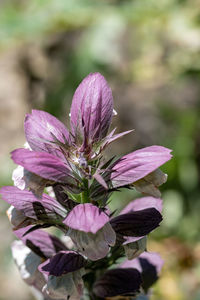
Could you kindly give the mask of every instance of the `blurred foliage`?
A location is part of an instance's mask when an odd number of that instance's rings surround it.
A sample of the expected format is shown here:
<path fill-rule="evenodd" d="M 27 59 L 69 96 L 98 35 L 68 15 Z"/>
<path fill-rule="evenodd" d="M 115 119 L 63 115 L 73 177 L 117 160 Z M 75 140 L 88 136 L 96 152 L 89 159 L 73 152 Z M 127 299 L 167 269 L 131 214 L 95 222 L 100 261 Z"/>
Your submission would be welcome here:
<path fill-rule="evenodd" d="M 161 188 L 164 201 L 164 220 L 160 229 L 153 233 L 149 248 L 162 253 L 166 261 L 165 269 L 162 277 L 156 287 L 153 299 L 173 300 L 200 299 L 200 241 L 199 237 L 200 227 L 199 217 L 200 205 L 200 117 L 200 89 L 199 85 L 200 71 L 200 0 L 194 0 L 83 0 L 13 0 L 7 1 L 0 1 L 0 56 L 18 49 L 20 69 L 19 76 L 23 73 L 27 82 L 27 100 L 31 107 L 43 109 L 65 120 L 68 113 L 73 93 L 79 82 L 90 72 L 98 71 L 104 74 L 113 90 L 118 115 L 114 121 L 120 131 L 135 128 L 136 133 L 111 147 L 110 154 L 126 153 L 136 148 L 153 144 L 160 144 L 172 148 L 174 158 L 162 168 L 169 175 L 168 182 Z M 124 207 L 126 203 L 139 195 L 134 191 L 113 194 L 113 209 Z M 9 175 L 13 166 L 7 159 L 1 167 L 1 185 L 10 183 Z"/>

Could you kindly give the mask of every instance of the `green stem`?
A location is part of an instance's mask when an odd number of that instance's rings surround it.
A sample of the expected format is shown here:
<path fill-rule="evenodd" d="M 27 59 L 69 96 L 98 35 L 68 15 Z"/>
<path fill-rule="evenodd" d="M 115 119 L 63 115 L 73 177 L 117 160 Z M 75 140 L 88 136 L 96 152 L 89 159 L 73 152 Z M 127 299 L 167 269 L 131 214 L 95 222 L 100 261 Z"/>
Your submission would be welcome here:
<path fill-rule="evenodd" d="M 83 179 L 84 190 L 81 195 L 81 203 L 88 203 L 89 201 L 89 192 L 88 185 L 88 181 L 87 179 Z"/>

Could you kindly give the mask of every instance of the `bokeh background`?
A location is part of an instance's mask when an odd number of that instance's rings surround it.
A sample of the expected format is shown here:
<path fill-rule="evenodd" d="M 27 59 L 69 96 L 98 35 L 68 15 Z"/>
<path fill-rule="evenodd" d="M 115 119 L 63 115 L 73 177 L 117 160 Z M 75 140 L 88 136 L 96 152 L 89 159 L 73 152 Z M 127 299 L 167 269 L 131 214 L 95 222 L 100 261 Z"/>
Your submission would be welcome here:
<path fill-rule="evenodd" d="M 0 0 L 0 186 L 12 184 L 11 176 L 14 166 L 9 157 L 10 151 L 24 144 L 23 122 L 25 114 L 33 108 L 45 110 L 60 118 L 64 123 L 69 124 L 69 110 L 72 96 L 78 84 L 90 72 L 99 71 L 105 76 L 113 90 L 115 108 L 118 114 L 113 121 L 113 127 L 117 126 L 118 132 L 134 128 L 135 132 L 116 142 L 109 148 L 108 155 L 124 154 L 138 148 L 155 144 L 162 145 L 173 149 L 174 158 L 161 169 L 169 175 L 168 182 L 161 188 L 164 201 L 164 222 L 150 237 L 147 250 L 159 252 L 166 261 L 161 278 L 155 286 L 152 300 L 200 300 L 200 294 L 200 82 L 200 0 L 194 0 L 52 0 Z M 1 201 L 0 206 L 0 300 L 29 300 L 34 299 L 29 290 L 19 277 L 18 272 L 11 258 L 10 243 L 14 238 L 5 213 L 7 205 Z M 113 199 L 113 207 L 121 207 L 139 195 L 135 192 L 131 191 L 127 193 L 114 194 Z"/>

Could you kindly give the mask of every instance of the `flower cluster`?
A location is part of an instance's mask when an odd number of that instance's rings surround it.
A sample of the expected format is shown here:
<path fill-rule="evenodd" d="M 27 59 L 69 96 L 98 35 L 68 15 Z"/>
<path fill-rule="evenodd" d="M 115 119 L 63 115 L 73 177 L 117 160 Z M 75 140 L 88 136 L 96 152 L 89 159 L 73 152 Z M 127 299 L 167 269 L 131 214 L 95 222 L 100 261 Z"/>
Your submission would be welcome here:
<path fill-rule="evenodd" d="M 112 92 L 105 79 L 100 73 L 94 73 L 87 76 L 78 87 L 73 98 L 70 115 L 70 132 L 58 119 L 44 111 L 34 110 L 26 116 L 24 125 L 27 144 L 24 148 L 17 149 L 12 152 L 12 159 L 19 166 L 13 173 L 14 186 L 3 187 L 1 191 L 2 199 L 11 205 L 8 211 L 8 216 L 13 226 L 14 233 L 20 239 L 12 244 L 12 253 L 23 279 L 41 293 L 45 299 L 71 300 L 86 299 L 105 299 L 118 296 L 142 299 L 147 299 L 151 285 L 157 280 L 162 264 L 159 254 L 146 252 L 146 245 L 147 235 L 158 226 L 162 220 L 161 212 L 162 204 L 158 187 L 166 181 L 167 176 L 158 168 L 171 158 L 170 150 L 161 146 L 151 146 L 135 151 L 116 160 L 112 159 L 106 161 L 103 152 L 110 143 L 131 131 L 115 134 L 115 130 L 108 133 L 112 118 L 114 114 Z M 111 194 L 115 191 L 119 191 L 123 188 L 134 188 L 146 196 L 133 201 L 118 214 L 109 210 L 108 204 Z M 41 229 L 54 226 L 64 233 L 62 241 Z M 122 262 L 123 255 L 128 258 Z"/>

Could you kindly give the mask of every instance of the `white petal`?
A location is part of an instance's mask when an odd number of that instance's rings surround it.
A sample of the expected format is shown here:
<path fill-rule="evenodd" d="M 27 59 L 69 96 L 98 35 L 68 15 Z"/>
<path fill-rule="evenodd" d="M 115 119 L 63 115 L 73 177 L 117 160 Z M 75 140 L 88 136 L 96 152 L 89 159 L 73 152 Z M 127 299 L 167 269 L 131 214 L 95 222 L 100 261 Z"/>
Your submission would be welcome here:
<path fill-rule="evenodd" d="M 85 273 L 81 270 L 77 270 L 79 271 L 68 273 L 68 274 L 56 277 L 57 276 L 49 276 L 47 283 L 44 287 L 43 289 L 43 293 L 45 293 L 45 294 L 53 299 L 62 299 L 79 300 L 82 294 L 83 290 L 83 284 L 82 277 Z"/>
<path fill-rule="evenodd" d="M 146 236 L 143 238 L 131 243 L 125 244 L 124 247 L 125 253 L 128 260 L 131 260 L 137 257 L 141 254 L 146 250 L 146 246 L 147 240 Z"/>
<path fill-rule="evenodd" d="M 43 276 L 38 270 L 38 266 L 42 263 L 42 259 L 37 255 L 30 250 L 29 248 L 24 245 L 22 241 L 14 241 L 12 245 L 12 254 L 21 276 L 24 281 L 29 285 L 33 286 L 39 290 L 41 291 L 46 282 Z"/>
<path fill-rule="evenodd" d="M 21 166 L 19 166 L 15 169 L 14 170 L 12 174 L 12 180 L 14 181 L 14 185 L 19 188 L 19 189 L 24 190 L 26 186 L 26 184 L 23 178 L 24 176 L 24 168 Z"/>
<path fill-rule="evenodd" d="M 116 110 L 114 108 L 113 110 L 113 114 L 111 115 L 116 116 L 118 114 Z"/>
<path fill-rule="evenodd" d="M 114 246 L 115 242 L 116 236 L 110 224 L 109 223 L 105 225 L 95 234 L 71 229 L 70 229 L 69 233 L 68 233 L 73 241 L 79 252 L 93 261 L 95 261 L 104 257 L 107 255 L 110 249 L 110 245 Z"/>

